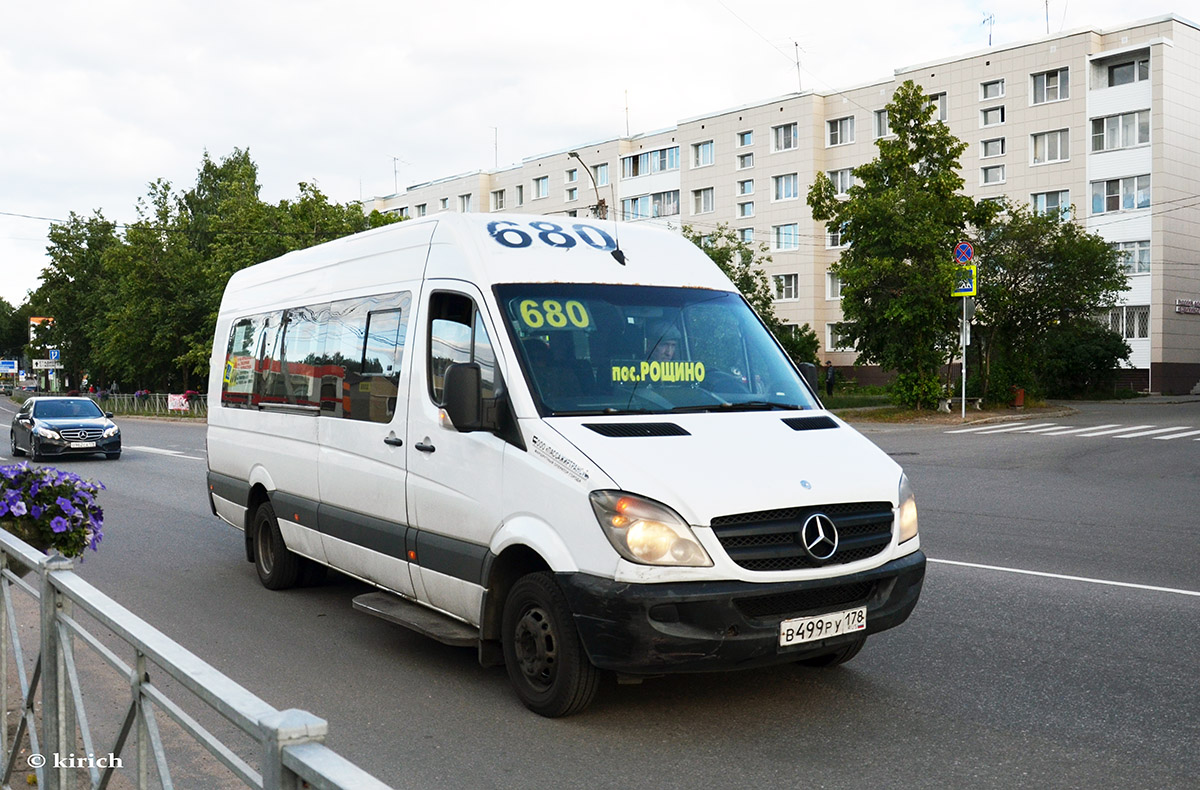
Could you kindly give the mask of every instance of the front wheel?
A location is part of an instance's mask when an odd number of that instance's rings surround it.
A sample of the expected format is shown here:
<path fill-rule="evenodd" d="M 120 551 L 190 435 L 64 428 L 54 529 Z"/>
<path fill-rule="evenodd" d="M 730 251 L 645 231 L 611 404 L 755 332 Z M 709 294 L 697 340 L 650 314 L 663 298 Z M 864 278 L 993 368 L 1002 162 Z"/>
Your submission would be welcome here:
<path fill-rule="evenodd" d="M 865 636 L 831 652 L 804 659 L 800 659 L 797 663 L 805 666 L 821 668 L 831 667 L 846 663 L 857 655 L 866 643 Z"/>
<path fill-rule="evenodd" d="M 25 455 L 25 451 L 18 448 L 15 438 L 15 432 L 10 430 L 11 456 L 18 457 Z"/>
<path fill-rule="evenodd" d="M 288 550 L 283 540 L 273 508 L 269 502 L 264 502 L 256 509 L 254 521 L 254 557 L 257 572 L 261 582 L 267 589 L 280 590 L 295 586 L 298 580 L 301 568 L 300 558 Z"/>
<path fill-rule="evenodd" d="M 527 575 L 518 580 L 509 593 L 504 605 L 502 642 L 507 673 L 517 695 L 525 706 L 535 713 L 552 718 L 573 714 L 584 709 L 595 699 L 599 686 L 599 671 L 591 664 L 583 650 L 566 598 L 550 573 L 541 572 Z"/>

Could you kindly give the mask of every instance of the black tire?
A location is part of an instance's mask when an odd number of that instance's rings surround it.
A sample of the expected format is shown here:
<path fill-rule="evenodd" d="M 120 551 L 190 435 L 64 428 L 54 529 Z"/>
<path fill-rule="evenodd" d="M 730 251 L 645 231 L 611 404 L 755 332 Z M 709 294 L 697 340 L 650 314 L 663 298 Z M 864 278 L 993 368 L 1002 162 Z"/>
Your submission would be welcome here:
<path fill-rule="evenodd" d="M 599 671 L 592 665 L 584 652 L 566 598 L 550 573 L 540 572 L 527 575 L 518 580 L 506 598 L 503 615 L 502 647 L 508 675 L 518 697 L 527 708 L 542 716 L 554 718 L 577 713 L 592 703 L 599 689 Z"/>
<path fill-rule="evenodd" d="M 15 438 L 15 432 L 10 430 L 11 456 L 16 457 L 20 457 L 25 455 L 25 451 L 18 448 Z"/>
<path fill-rule="evenodd" d="M 29 453 L 32 461 L 36 462 L 40 461 L 42 457 L 39 451 L 37 440 L 31 435 L 30 442 L 30 449 Z"/>
<path fill-rule="evenodd" d="M 122 456 L 120 451 L 115 452 L 109 452 L 105 453 L 106 459 L 109 460 L 117 460 Z"/>
<path fill-rule="evenodd" d="M 846 663 L 856 656 L 862 650 L 867 638 L 864 636 L 831 652 L 799 660 L 797 663 L 809 667 L 824 668 L 836 666 Z"/>
<path fill-rule="evenodd" d="M 301 566 L 301 558 L 288 550 L 282 538 L 273 508 L 269 502 L 264 502 L 256 510 L 254 520 L 254 549 L 256 570 L 263 586 L 272 590 L 283 590 L 296 585 L 300 574 Z"/>

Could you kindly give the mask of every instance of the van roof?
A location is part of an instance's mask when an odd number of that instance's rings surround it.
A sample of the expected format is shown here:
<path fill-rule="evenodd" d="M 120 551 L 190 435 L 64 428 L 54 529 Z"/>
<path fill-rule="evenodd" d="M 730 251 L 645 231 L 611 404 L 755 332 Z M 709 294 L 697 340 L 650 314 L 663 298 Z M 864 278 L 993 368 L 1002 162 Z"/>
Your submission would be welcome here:
<path fill-rule="evenodd" d="M 705 253 L 676 232 L 644 223 L 626 223 L 550 215 L 443 213 L 435 216 L 404 221 L 293 252 L 234 273 L 227 288 L 221 312 L 261 306 L 269 302 L 312 302 L 331 290 L 344 291 L 417 280 L 423 277 L 461 279 L 476 283 L 485 290 L 497 282 L 575 282 L 679 286 L 731 291 L 736 288 Z M 624 265 L 612 255 L 617 246 L 624 255 Z"/>

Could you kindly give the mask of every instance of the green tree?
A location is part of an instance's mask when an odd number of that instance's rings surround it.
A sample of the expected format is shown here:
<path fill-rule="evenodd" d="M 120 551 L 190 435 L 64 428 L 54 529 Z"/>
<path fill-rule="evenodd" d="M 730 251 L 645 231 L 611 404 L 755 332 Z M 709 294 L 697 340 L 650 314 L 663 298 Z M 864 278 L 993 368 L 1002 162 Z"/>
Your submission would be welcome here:
<path fill-rule="evenodd" d="M 683 235 L 703 250 L 733 282 L 792 359 L 798 362 L 816 363 L 819 344 L 816 334 L 807 323 L 799 327 L 783 323 L 774 313 L 774 291 L 764 268 L 771 260 L 765 243 L 755 247 L 743 241 L 727 223 L 720 223 L 715 231 L 703 234 L 690 226 L 682 226 Z"/>
<path fill-rule="evenodd" d="M 65 379 L 76 387 L 86 372 L 96 383 L 107 383 L 96 349 L 105 331 L 106 319 L 114 294 L 113 282 L 105 273 L 103 259 L 106 252 L 120 243 L 114 222 L 106 221 L 98 210 L 91 217 L 85 218 L 71 212 L 66 223 L 50 225 L 46 252 L 50 262 L 42 269 L 40 285 L 30 298 L 42 315 L 54 317 L 54 323 L 47 326 L 43 338 L 46 343 L 59 349 Z"/>
<path fill-rule="evenodd" d="M 1095 380 L 1093 366 L 1107 363 L 1111 369 L 1122 356 L 1123 341 L 1106 343 L 1100 335 L 1111 332 L 1089 318 L 1098 310 L 1111 306 L 1126 285 L 1122 255 L 1099 235 L 1090 233 L 1056 211 L 1037 215 L 1026 206 L 1009 206 L 981 229 L 975 240 L 979 273 L 975 335 L 981 346 L 980 393 L 984 398 L 1007 399 L 1009 383 L 1036 391 L 1041 383 L 1060 382 L 1042 391 L 1061 391 L 1072 366 L 1064 366 L 1063 349 L 1062 335 L 1083 341 L 1092 352 L 1080 355 L 1071 354 L 1083 380 Z M 1080 320 L 1088 321 L 1103 332 L 1097 332 Z M 1048 374 L 1045 381 L 1039 382 L 1039 371 Z"/>
<path fill-rule="evenodd" d="M 958 302 L 950 297 L 955 271 L 952 250 L 970 225 L 986 218 L 995 209 L 977 204 L 961 191 L 964 182 L 957 170 L 966 145 L 952 135 L 944 123 L 933 120 L 933 108 L 921 87 L 910 80 L 901 85 L 886 108 L 891 135 L 877 140 L 878 156 L 854 170 L 855 181 L 846 200 L 839 199 L 830 180 L 819 171 L 807 196 L 814 218 L 839 231 L 849 246 L 830 270 L 841 279 L 843 322 L 840 330 L 859 353 L 859 361 L 873 363 L 897 373 L 892 395 L 900 404 L 920 408 L 934 405 L 941 394 L 940 370 L 953 356 L 958 340 Z"/>

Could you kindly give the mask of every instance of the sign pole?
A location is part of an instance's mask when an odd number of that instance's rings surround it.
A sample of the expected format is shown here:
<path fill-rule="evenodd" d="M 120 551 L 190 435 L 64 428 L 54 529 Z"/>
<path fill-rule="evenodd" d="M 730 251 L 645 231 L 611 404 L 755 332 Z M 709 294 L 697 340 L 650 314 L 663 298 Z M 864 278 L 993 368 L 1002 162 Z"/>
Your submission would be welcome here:
<path fill-rule="evenodd" d="M 962 353 L 961 371 L 962 375 L 961 400 L 961 418 L 965 423 L 966 384 L 967 378 L 967 339 L 966 335 L 967 329 L 967 298 L 965 295 L 962 299 L 962 330 L 960 334 Z"/>

